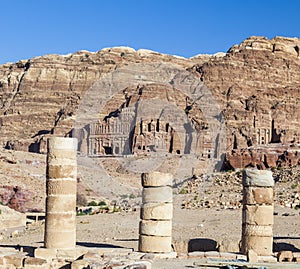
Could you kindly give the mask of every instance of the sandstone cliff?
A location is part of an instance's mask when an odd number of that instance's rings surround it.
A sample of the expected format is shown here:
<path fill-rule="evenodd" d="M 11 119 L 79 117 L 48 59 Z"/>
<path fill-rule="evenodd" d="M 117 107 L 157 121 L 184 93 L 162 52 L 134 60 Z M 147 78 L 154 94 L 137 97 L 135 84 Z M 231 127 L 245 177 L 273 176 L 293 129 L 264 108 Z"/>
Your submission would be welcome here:
<path fill-rule="evenodd" d="M 45 149 L 45 137 L 53 135 L 70 135 L 78 107 L 86 91 L 105 74 L 132 63 L 162 63 L 172 66 L 176 65 L 198 76 L 201 80 L 212 92 L 221 107 L 226 126 L 227 142 L 226 167 L 231 168 L 242 167 L 250 165 L 271 166 L 291 164 L 295 165 L 299 164 L 300 122 L 298 117 L 300 110 L 300 60 L 299 55 L 300 39 L 276 37 L 271 40 L 261 37 L 250 37 L 240 44 L 232 46 L 226 54 L 208 55 L 201 55 L 188 59 L 145 50 L 136 51 L 130 48 L 123 47 L 106 49 L 94 53 L 83 51 L 67 55 L 49 55 L 0 66 L 0 120 L 1 146 L 11 149 L 44 153 Z M 107 112 L 114 112 L 123 105 L 118 102 L 118 107 L 110 107 Z M 186 106 L 186 101 L 178 100 L 177 104 L 182 103 Z M 205 120 L 201 119 L 199 124 L 205 126 Z M 155 88 L 151 94 L 155 95 Z"/>

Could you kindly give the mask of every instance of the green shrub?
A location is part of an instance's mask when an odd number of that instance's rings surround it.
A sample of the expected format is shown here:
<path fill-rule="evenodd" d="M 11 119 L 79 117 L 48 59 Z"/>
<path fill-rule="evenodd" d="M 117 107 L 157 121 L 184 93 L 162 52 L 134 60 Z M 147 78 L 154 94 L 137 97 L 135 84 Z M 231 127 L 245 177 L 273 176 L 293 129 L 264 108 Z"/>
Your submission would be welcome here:
<path fill-rule="evenodd" d="M 95 201 L 92 201 L 88 203 L 88 206 L 96 206 L 99 204 Z"/>
<path fill-rule="evenodd" d="M 179 193 L 180 194 L 187 194 L 188 192 L 186 188 L 182 188 Z"/>
<path fill-rule="evenodd" d="M 129 197 L 129 199 L 133 199 L 137 197 L 133 194 L 130 194 Z"/>
<path fill-rule="evenodd" d="M 107 206 L 106 202 L 104 201 L 100 201 L 98 204 L 98 206 Z"/>
<path fill-rule="evenodd" d="M 298 187 L 298 183 L 295 183 L 291 185 L 291 188 L 294 189 Z"/>

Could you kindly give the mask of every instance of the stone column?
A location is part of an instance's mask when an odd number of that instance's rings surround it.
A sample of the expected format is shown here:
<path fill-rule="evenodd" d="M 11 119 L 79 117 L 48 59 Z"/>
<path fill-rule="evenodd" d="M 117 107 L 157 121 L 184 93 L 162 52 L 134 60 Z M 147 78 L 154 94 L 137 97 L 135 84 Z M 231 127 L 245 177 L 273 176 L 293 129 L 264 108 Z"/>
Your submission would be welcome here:
<path fill-rule="evenodd" d="M 47 194 L 46 201 L 46 218 L 44 239 L 45 243 L 45 248 L 54 248 L 58 249 L 75 248 L 76 242 L 76 202 L 77 168 L 76 156 L 77 146 L 77 139 L 75 138 L 52 137 L 48 139 L 47 167 L 46 176 L 46 190 Z"/>
<path fill-rule="evenodd" d="M 142 174 L 142 184 L 143 188 L 141 214 L 141 218 L 139 230 L 139 252 L 160 253 L 170 253 L 172 250 L 171 246 L 172 236 L 173 199 L 172 182 L 174 177 L 169 173 L 152 172 Z"/>
<path fill-rule="evenodd" d="M 245 169 L 243 173 L 243 203 L 242 226 L 242 239 L 241 250 L 243 254 L 247 254 L 249 250 L 254 250 L 258 256 L 272 255 L 273 241 L 273 232 L 274 190 L 273 191 L 274 183 L 271 171 L 252 169 Z"/>

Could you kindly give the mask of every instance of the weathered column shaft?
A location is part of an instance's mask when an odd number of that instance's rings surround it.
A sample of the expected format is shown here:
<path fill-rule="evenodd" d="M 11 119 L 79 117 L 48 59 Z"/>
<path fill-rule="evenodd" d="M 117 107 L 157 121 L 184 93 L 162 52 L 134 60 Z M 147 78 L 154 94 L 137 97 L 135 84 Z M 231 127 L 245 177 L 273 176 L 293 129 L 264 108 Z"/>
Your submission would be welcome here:
<path fill-rule="evenodd" d="M 46 176 L 46 190 L 47 194 L 46 201 L 46 218 L 44 239 L 46 248 L 55 248 L 59 249 L 66 248 L 75 248 L 76 242 L 76 209 L 77 163 L 76 159 L 77 139 L 71 138 L 54 137 L 48 139 L 47 167 Z"/>
<path fill-rule="evenodd" d="M 274 197 L 274 189 L 273 191 L 274 182 L 271 172 L 266 170 L 245 169 L 243 175 L 243 204 L 242 227 L 242 242 L 241 249 L 242 253 L 247 254 L 249 250 L 253 250 L 259 255 L 272 255 L 273 239 L 273 227 Z"/>
<path fill-rule="evenodd" d="M 158 253 L 168 253 L 172 251 L 171 245 L 172 241 L 172 227 L 173 205 L 173 199 L 172 184 L 173 178 L 171 174 L 155 172 L 142 174 L 142 179 L 143 193 L 142 200 L 143 204 L 141 210 L 141 218 L 139 230 L 139 251 L 143 252 Z"/>

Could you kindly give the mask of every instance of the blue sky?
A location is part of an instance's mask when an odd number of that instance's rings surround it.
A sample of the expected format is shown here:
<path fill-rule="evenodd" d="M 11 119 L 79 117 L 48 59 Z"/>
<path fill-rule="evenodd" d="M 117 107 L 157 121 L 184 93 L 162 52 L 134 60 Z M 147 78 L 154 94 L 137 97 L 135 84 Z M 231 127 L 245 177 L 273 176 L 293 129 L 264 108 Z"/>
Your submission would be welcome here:
<path fill-rule="evenodd" d="M 121 46 L 129 46 L 137 49 L 144 48 L 166 53 L 189 57 L 202 53 L 213 53 L 221 51 L 225 52 L 233 45 L 252 35 L 261 35 L 271 38 L 277 35 L 295 37 L 300 37 L 299 17 L 300 7 L 300 1 L 296 0 L 236 0 L 219 1 L 184 0 L 61 0 L 2 0 L 0 4 L 2 25 L 1 30 L 0 63 L 12 62 L 50 53 L 64 54 L 82 50 L 97 51 L 104 47 Z"/>

